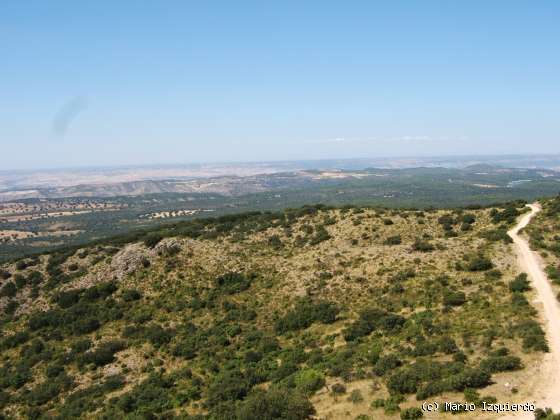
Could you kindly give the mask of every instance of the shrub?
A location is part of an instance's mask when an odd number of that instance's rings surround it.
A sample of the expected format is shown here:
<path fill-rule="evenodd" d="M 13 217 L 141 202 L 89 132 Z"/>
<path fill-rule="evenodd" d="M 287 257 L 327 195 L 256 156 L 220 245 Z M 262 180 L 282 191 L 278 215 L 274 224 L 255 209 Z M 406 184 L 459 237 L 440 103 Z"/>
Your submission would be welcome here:
<path fill-rule="evenodd" d="M 34 406 L 43 405 L 57 396 L 63 391 L 68 389 L 72 386 L 73 382 L 70 377 L 63 373 L 54 379 L 51 379 L 36 386 L 25 396 L 26 402 L 30 405 Z"/>
<path fill-rule="evenodd" d="M 479 255 L 469 260 L 466 267 L 468 271 L 476 272 L 479 271 L 485 271 L 489 270 L 494 267 L 493 266 L 492 262 L 487 258 L 483 256 Z"/>
<path fill-rule="evenodd" d="M 80 360 L 81 364 L 86 364 L 91 363 L 98 367 L 111 363 L 115 361 L 114 355 L 118 352 L 124 350 L 126 347 L 123 341 L 112 340 L 99 344 L 94 350 L 84 353 Z"/>
<path fill-rule="evenodd" d="M 421 381 L 421 379 L 417 373 L 411 369 L 401 369 L 392 375 L 387 382 L 387 387 L 392 394 L 408 394 L 416 392 Z"/>
<path fill-rule="evenodd" d="M 401 420 L 415 420 L 419 419 L 423 417 L 423 411 L 419 408 L 415 407 L 411 407 L 401 411 L 400 416 Z"/>
<path fill-rule="evenodd" d="M 241 292 L 248 289 L 251 284 L 251 280 L 244 275 L 240 273 L 234 272 L 229 272 L 225 274 L 216 278 L 215 283 L 217 287 L 225 293 L 229 294 L 233 294 Z"/>
<path fill-rule="evenodd" d="M 310 245 L 316 245 L 324 241 L 331 239 L 331 236 L 323 226 L 320 226 L 317 230 L 314 236 L 309 241 Z"/>
<path fill-rule="evenodd" d="M 526 277 L 528 277 L 526 273 L 520 273 L 509 285 L 509 290 L 514 293 L 517 292 L 524 292 L 530 290 L 530 286 L 529 282 Z"/>
<path fill-rule="evenodd" d="M 550 280 L 556 283 L 558 283 L 559 280 L 560 282 L 560 269 L 552 265 L 548 265 L 545 269 L 546 273 Z"/>
<path fill-rule="evenodd" d="M 364 401 L 363 395 L 362 394 L 360 390 L 356 389 L 352 391 L 348 397 L 348 401 L 354 403 L 352 404 L 356 404 Z"/>
<path fill-rule="evenodd" d="M 539 351 L 548 352 L 549 348 L 545 338 L 545 334 L 540 325 L 536 321 L 532 320 L 527 320 L 518 324 L 515 328 L 515 330 L 520 337 L 522 338 L 523 342 L 523 348 L 529 350 L 529 349 Z M 515 296 L 520 294 L 514 294 Z"/>
<path fill-rule="evenodd" d="M 438 341 L 438 350 L 443 353 L 447 354 L 451 354 L 455 353 L 459 350 L 455 342 L 452 338 L 447 336 L 442 336 Z"/>
<path fill-rule="evenodd" d="M 18 302 L 14 300 L 10 300 L 6 305 L 4 309 L 5 314 L 9 315 L 13 315 L 19 306 L 19 304 Z"/>
<path fill-rule="evenodd" d="M 315 322 L 319 322 L 325 324 L 329 324 L 335 322 L 339 309 L 333 304 L 329 302 L 314 302 L 308 299 L 303 300 L 298 302 L 294 308 L 276 321 L 275 328 L 278 333 L 282 334 L 291 331 L 301 330 L 307 328 Z"/>
<path fill-rule="evenodd" d="M 331 386 L 331 390 L 333 394 L 342 394 L 346 393 L 346 387 L 344 384 L 340 383 L 336 383 Z"/>
<path fill-rule="evenodd" d="M 57 304 L 62 308 L 68 308 L 72 306 L 78 302 L 83 291 L 83 289 L 75 289 L 77 290 L 64 291 L 57 294 L 54 299 Z"/>
<path fill-rule="evenodd" d="M 308 399 L 304 396 L 295 392 L 284 389 L 273 388 L 266 391 L 259 389 L 254 390 L 237 408 L 235 415 L 235 420 L 269 420 L 278 419 L 301 420 L 310 419 L 315 413 L 315 409 Z"/>
<path fill-rule="evenodd" d="M 387 238 L 384 242 L 385 245 L 398 245 L 402 243 L 402 240 L 400 235 L 394 235 L 396 236 L 391 236 Z"/>
<path fill-rule="evenodd" d="M 385 375 L 388 372 L 402 365 L 401 361 L 396 355 L 391 354 L 381 357 L 379 359 L 375 364 L 373 370 L 376 375 L 381 376 Z"/>
<path fill-rule="evenodd" d="M 343 331 L 344 338 L 348 341 L 352 341 L 370 334 L 376 329 L 380 329 L 386 332 L 393 333 L 398 332 L 402 327 L 405 321 L 405 318 L 399 315 L 387 312 L 380 309 L 366 309 L 360 313 L 360 318 Z"/>
<path fill-rule="evenodd" d="M 30 336 L 27 331 L 21 331 L 14 334 L 4 337 L 0 345 L 0 349 L 8 349 L 16 347 L 21 344 L 22 344 L 29 340 Z"/>
<path fill-rule="evenodd" d="M 161 347 L 162 345 L 166 344 L 170 341 L 173 336 L 173 331 L 167 330 L 156 324 L 153 324 L 148 326 L 145 330 L 145 335 L 148 340 L 157 348 Z"/>
<path fill-rule="evenodd" d="M 133 289 L 131 289 L 123 291 L 122 296 L 123 300 L 127 302 L 138 300 L 142 299 L 142 293 L 137 290 Z"/>
<path fill-rule="evenodd" d="M 180 341 L 173 349 L 173 355 L 184 358 L 184 359 L 189 360 L 195 358 L 197 354 L 197 345 L 196 340 L 192 337 L 186 337 Z"/>
<path fill-rule="evenodd" d="M 542 408 L 537 408 L 534 412 L 534 419 L 537 420 L 560 420 L 560 414 L 555 414 L 551 408 L 547 408 L 541 409 Z"/>
<path fill-rule="evenodd" d="M 300 371 L 295 375 L 294 380 L 295 385 L 298 390 L 306 395 L 310 395 L 314 394 L 317 390 L 321 389 L 325 384 L 325 379 L 323 375 L 319 372 L 313 369 L 305 369 Z"/>
<path fill-rule="evenodd" d="M 507 229 L 503 228 L 499 228 L 497 229 L 493 229 L 484 231 L 480 233 L 480 236 L 485 239 L 492 242 L 502 241 L 505 243 L 513 243 L 513 241 L 507 233 Z"/>
<path fill-rule="evenodd" d="M 502 356 L 492 356 L 485 359 L 481 361 L 480 368 L 490 373 L 495 373 L 499 372 L 508 371 L 518 370 L 522 368 L 522 364 L 520 358 L 513 356 L 506 355 Z"/>
<path fill-rule="evenodd" d="M 147 235 L 143 241 L 145 246 L 149 248 L 154 248 L 163 238 L 164 237 L 160 234 L 156 233 L 152 233 L 152 234 Z"/>
<path fill-rule="evenodd" d="M 100 328 L 101 324 L 99 320 L 95 318 L 91 317 L 86 317 L 84 318 L 78 319 L 73 322 L 71 326 L 72 328 L 72 332 L 76 335 L 88 334 Z"/>
<path fill-rule="evenodd" d="M 282 248 L 283 246 L 283 244 L 279 236 L 277 235 L 273 235 L 269 237 L 267 242 L 269 246 L 273 247 L 272 248 L 277 250 Z"/>
<path fill-rule="evenodd" d="M 0 290 L 0 297 L 15 297 L 17 293 L 17 288 L 15 284 L 11 281 L 8 281 Z"/>
<path fill-rule="evenodd" d="M 207 403 L 211 406 L 216 406 L 223 402 L 240 400 L 246 397 L 251 387 L 250 383 L 243 373 L 238 370 L 228 370 L 217 374 L 208 389 Z"/>
<path fill-rule="evenodd" d="M 436 248 L 431 243 L 426 241 L 419 238 L 417 238 L 414 243 L 413 242 L 412 249 L 413 251 L 426 252 L 430 252 L 434 250 Z"/>
<path fill-rule="evenodd" d="M 142 418 L 153 418 L 153 413 L 160 413 L 172 407 L 172 397 L 170 391 L 173 382 L 169 379 L 160 374 L 151 374 L 148 378 L 136 386 L 129 392 L 119 397 L 116 402 L 116 406 L 125 413 L 133 413 Z"/>
<path fill-rule="evenodd" d="M 445 290 L 443 294 L 443 304 L 446 306 L 459 306 L 463 305 L 466 301 L 466 297 L 464 292 L 458 291 Z"/>

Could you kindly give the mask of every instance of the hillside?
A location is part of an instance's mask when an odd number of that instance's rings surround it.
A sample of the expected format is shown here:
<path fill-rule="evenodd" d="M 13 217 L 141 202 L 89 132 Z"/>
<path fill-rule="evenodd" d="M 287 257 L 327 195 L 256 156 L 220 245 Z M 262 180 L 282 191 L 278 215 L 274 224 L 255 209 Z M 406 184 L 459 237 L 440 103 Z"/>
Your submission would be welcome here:
<path fill-rule="evenodd" d="M 524 210 L 522 202 L 502 207 L 465 210 L 391 210 L 376 208 L 310 206 L 278 213 L 250 213 L 177 223 L 162 229 L 11 262 L 1 267 L 2 351 L 0 406 L 6 418 L 197 418 L 224 419 L 303 418 L 352 419 L 415 418 L 424 400 L 524 402 L 530 400 L 540 378 L 530 374 L 548 348 L 525 274 L 518 271 L 506 230 Z M 540 217 L 548 223 L 558 218 L 557 200 L 549 201 Z M 541 243 L 551 248 L 558 225 L 549 225 Z M 444 413 L 425 414 L 425 418 L 446 418 Z"/>

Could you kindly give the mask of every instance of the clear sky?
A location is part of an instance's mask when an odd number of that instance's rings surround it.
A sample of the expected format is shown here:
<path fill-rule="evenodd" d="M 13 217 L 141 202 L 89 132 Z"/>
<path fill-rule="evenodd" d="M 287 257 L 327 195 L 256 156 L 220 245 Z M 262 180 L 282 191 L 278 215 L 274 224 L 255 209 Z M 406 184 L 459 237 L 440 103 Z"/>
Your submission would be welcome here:
<path fill-rule="evenodd" d="M 0 169 L 95 165 L 369 157 L 409 155 L 560 153 L 560 1 L 474 1 L 253 1 L 4 1 L 0 8 Z"/>

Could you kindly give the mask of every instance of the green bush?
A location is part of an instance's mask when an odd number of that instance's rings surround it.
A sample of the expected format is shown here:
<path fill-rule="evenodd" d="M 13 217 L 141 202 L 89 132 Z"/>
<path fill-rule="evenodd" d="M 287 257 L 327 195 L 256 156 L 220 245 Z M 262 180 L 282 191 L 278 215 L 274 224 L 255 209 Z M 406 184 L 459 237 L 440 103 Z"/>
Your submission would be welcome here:
<path fill-rule="evenodd" d="M 15 284 L 11 281 L 9 281 L 4 284 L 4 285 L 0 290 L 0 297 L 15 297 L 17 293 L 17 288 Z"/>
<path fill-rule="evenodd" d="M 275 322 L 275 329 L 279 334 L 283 334 L 289 331 L 295 331 L 307 328 L 317 321 L 324 324 L 330 324 L 336 321 L 336 318 L 339 311 L 336 305 L 329 302 L 314 302 L 309 299 L 305 299 L 300 301 L 295 305 L 294 309 L 288 312 L 282 317 Z"/>
<path fill-rule="evenodd" d="M 492 229 L 481 232 L 480 235 L 483 238 L 489 241 L 494 242 L 502 241 L 505 243 L 513 243 L 512 239 L 507 233 L 507 228 L 498 228 L 496 229 Z"/>
<path fill-rule="evenodd" d="M 353 403 L 354 404 L 360 403 L 364 401 L 364 398 L 360 390 L 356 389 L 350 393 L 350 394 L 347 399 L 348 401 Z"/>
<path fill-rule="evenodd" d="M 458 291 L 445 290 L 443 293 L 443 304 L 446 306 L 459 306 L 463 305 L 466 301 L 466 296 L 464 292 Z"/>
<path fill-rule="evenodd" d="M 394 235 L 396 236 L 391 236 L 387 238 L 384 242 L 385 245 L 398 245 L 402 243 L 402 240 L 400 235 Z"/>
<path fill-rule="evenodd" d="M 531 320 L 527 320 L 518 324 L 514 329 L 518 336 L 522 338 L 523 342 L 523 348 L 529 350 L 548 352 L 549 348 L 545 338 L 545 334 L 538 322 Z"/>
<path fill-rule="evenodd" d="M 150 248 L 154 248 L 163 238 L 162 234 L 157 233 L 153 233 L 146 236 L 143 242 L 146 247 Z"/>
<path fill-rule="evenodd" d="M 123 291 L 122 296 L 123 300 L 127 302 L 135 301 L 136 300 L 140 300 L 142 297 L 142 293 L 137 290 L 133 289 L 131 289 Z"/>
<path fill-rule="evenodd" d="M 342 394 L 346 393 L 346 387 L 344 384 L 340 383 L 336 383 L 331 386 L 331 392 L 336 395 Z"/>
<path fill-rule="evenodd" d="M 506 371 L 512 371 L 521 369 L 522 367 L 521 358 L 514 356 L 505 355 L 503 356 L 492 356 L 485 359 L 481 361 L 480 368 L 490 373 L 494 373 Z"/>
<path fill-rule="evenodd" d="M 171 408 L 172 404 L 171 388 L 174 382 L 160 374 L 151 374 L 148 378 L 136 386 L 130 391 L 118 398 L 115 405 L 124 413 L 137 416 L 140 418 L 153 418 L 154 413 L 161 413 Z"/>
<path fill-rule="evenodd" d="M 234 272 L 229 272 L 225 274 L 216 278 L 215 283 L 217 288 L 227 294 L 235 294 L 246 290 L 250 287 L 251 283 L 251 279 L 240 273 Z"/>
<path fill-rule="evenodd" d="M 551 408 L 547 408 L 541 409 L 542 408 L 537 408 L 534 413 L 534 419 L 537 420 L 560 420 L 560 414 L 555 414 Z"/>
<path fill-rule="evenodd" d="M 80 359 L 80 364 L 87 364 L 91 363 L 98 367 L 111 363 L 115 361 L 115 354 L 120 351 L 124 350 L 126 347 L 125 342 L 116 340 L 111 340 L 100 344 L 93 350 L 87 352 L 82 355 Z"/>
<path fill-rule="evenodd" d="M 46 381 L 35 386 L 30 392 L 26 394 L 25 399 L 27 403 L 32 406 L 39 406 L 44 404 L 56 397 L 63 391 L 70 389 L 73 384 L 73 380 L 63 372 L 57 377 Z"/>
<path fill-rule="evenodd" d="M 527 291 L 531 289 L 530 284 L 527 278 L 528 277 L 526 273 L 521 273 L 511 282 L 509 284 L 509 290 L 514 293 L 516 292 L 520 292 L 521 293 Z"/>
<path fill-rule="evenodd" d="M 415 420 L 419 419 L 423 417 L 423 411 L 419 408 L 415 407 L 411 407 L 401 411 L 400 416 L 401 420 Z"/>
<path fill-rule="evenodd" d="M 390 371 L 393 370 L 402 365 L 401 361 L 395 354 L 390 354 L 385 356 L 380 357 L 374 366 L 373 370 L 376 375 L 380 376 L 384 375 Z"/>
<path fill-rule="evenodd" d="M 487 258 L 483 256 L 479 255 L 479 256 L 474 257 L 469 260 L 466 267 L 468 271 L 474 272 L 481 271 L 485 271 L 489 270 L 493 268 L 493 265 L 491 261 Z"/>
<path fill-rule="evenodd" d="M 425 252 L 430 252 L 435 250 L 435 249 L 434 245 L 429 242 L 426 241 L 419 238 L 417 238 L 414 242 L 412 246 L 412 250 L 414 251 Z"/>
<path fill-rule="evenodd" d="M 409 368 L 405 368 L 398 371 L 390 376 L 387 382 L 387 387 L 391 394 L 410 394 L 416 392 L 421 382 L 421 378 L 415 370 Z"/>
<path fill-rule="evenodd" d="M 325 379 L 323 375 L 319 372 L 313 369 L 307 369 L 299 371 L 295 376 L 294 382 L 297 389 L 305 395 L 310 395 L 314 394 L 317 390 L 321 389 L 325 384 Z"/>
<path fill-rule="evenodd" d="M 293 391 L 282 389 L 273 388 L 266 391 L 258 389 L 254 390 L 237 408 L 235 414 L 235 420 L 272 420 L 276 419 L 297 420 L 302 420 L 309 419 L 315 414 L 315 410 L 313 406 L 305 396 Z"/>
<path fill-rule="evenodd" d="M 378 329 L 382 330 L 388 333 L 396 333 L 401 329 L 405 321 L 405 317 L 379 309 L 374 308 L 363 310 L 359 315 L 359 319 L 356 321 L 343 331 L 344 338 L 348 341 L 352 341 L 370 334 L 375 330 Z"/>

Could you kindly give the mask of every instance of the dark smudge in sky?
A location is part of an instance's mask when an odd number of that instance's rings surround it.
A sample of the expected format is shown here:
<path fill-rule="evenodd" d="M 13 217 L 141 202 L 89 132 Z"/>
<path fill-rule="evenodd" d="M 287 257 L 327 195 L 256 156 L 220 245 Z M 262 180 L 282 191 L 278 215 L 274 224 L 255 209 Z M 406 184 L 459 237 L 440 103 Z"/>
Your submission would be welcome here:
<path fill-rule="evenodd" d="M 64 137 L 68 131 L 71 125 L 78 115 L 87 108 L 87 101 L 85 97 L 81 96 L 76 96 L 64 104 L 57 112 L 53 120 L 52 131 L 57 137 Z"/>

